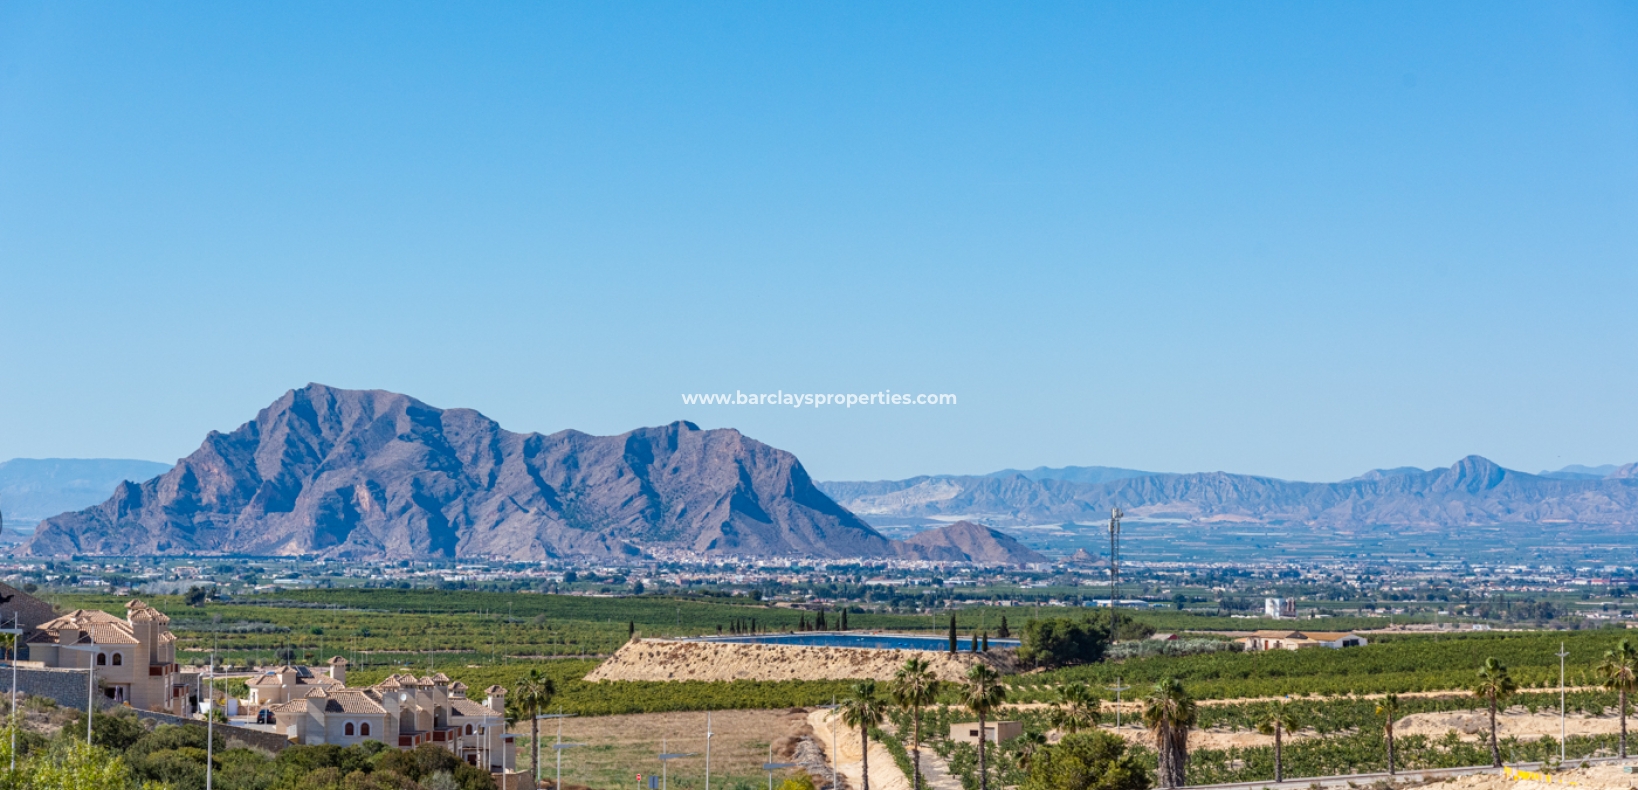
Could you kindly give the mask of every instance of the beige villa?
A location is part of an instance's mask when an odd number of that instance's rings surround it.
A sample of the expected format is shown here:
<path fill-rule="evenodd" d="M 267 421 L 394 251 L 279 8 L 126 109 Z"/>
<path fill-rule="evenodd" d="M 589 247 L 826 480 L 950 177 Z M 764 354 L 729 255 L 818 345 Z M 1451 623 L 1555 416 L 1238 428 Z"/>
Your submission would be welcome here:
<path fill-rule="evenodd" d="M 1247 651 L 1278 650 L 1295 650 L 1311 647 L 1339 648 L 1363 646 L 1368 642 L 1365 638 L 1354 632 L 1334 632 L 1279 630 L 1259 630 L 1239 639 Z"/>
<path fill-rule="evenodd" d="M 137 599 L 127 603 L 125 619 L 97 610 L 77 610 L 40 624 L 27 642 L 29 658 L 44 668 L 94 670 L 94 679 L 105 699 L 144 710 L 186 715 L 189 711 L 191 687 L 183 682 L 175 657 L 175 637 L 168 628 L 169 618 Z"/>
<path fill-rule="evenodd" d="M 248 707 L 272 713 L 275 729 L 297 743 L 347 745 L 374 739 L 406 750 L 427 743 L 442 745 L 470 764 L 497 774 L 515 771 L 515 739 L 505 731 L 505 688 L 490 686 L 482 703 L 467 697 L 467 686 L 440 673 L 418 678 L 409 673 L 393 675 L 370 687 L 354 688 L 345 685 L 347 661 L 340 657 L 331 659 L 328 675 L 316 675 L 305 667 L 284 666 L 271 669 L 247 682 L 250 692 Z"/>

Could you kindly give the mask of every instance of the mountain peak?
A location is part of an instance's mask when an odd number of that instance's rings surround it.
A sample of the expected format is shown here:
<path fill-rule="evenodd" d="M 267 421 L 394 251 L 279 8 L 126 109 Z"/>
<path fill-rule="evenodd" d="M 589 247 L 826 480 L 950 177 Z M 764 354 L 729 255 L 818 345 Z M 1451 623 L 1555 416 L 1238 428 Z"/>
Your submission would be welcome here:
<path fill-rule="evenodd" d="M 984 564 L 1018 565 L 1049 561 L 1046 557 L 1032 550 L 1011 536 L 975 522 L 962 520 L 937 529 L 923 531 L 899 543 L 900 554 L 936 561 L 974 562 Z"/>
<path fill-rule="evenodd" d="M 705 431 L 685 420 L 605 438 L 568 430 L 549 436 L 511 433 L 472 409 L 438 409 L 403 394 L 380 390 L 347 390 L 314 383 L 282 395 L 253 419 L 228 433 L 211 432 L 199 449 L 161 476 L 121 487 L 102 505 L 45 519 L 24 550 L 37 556 L 63 554 L 233 553 L 363 558 L 490 556 L 526 560 L 575 555 L 604 556 L 628 551 L 633 544 L 667 546 L 709 553 L 883 556 L 894 553 L 889 541 L 816 489 L 794 456 L 726 429 Z"/>

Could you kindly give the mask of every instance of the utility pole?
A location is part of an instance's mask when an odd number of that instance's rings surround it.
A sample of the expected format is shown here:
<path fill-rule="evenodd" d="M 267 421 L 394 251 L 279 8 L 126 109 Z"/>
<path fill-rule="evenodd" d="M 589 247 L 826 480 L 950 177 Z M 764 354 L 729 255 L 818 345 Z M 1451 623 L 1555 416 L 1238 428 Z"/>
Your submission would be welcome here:
<path fill-rule="evenodd" d="M 1565 643 L 1561 641 L 1561 650 L 1556 654 L 1560 659 L 1561 676 L 1560 681 L 1560 703 L 1561 725 L 1560 752 L 1560 764 L 1564 763 L 1565 757 L 1566 726 L 1565 707 L 1565 659 L 1569 653 L 1565 647 Z"/>
<path fill-rule="evenodd" d="M 662 764 L 661 790 L 668 790 L 668 764 L 670 760 L 695 756 L 695 753 L 671 753 L 665 752 L 665 741 L 662 737 L 662 751 L 659 757 Z"/>
<path fill-rule="evenodd" d="M 704 786 L 705 790 L 710 790 L 711 746 L 711 742 L 713 735 L 711 724 L 711 712 L 707 710 L 705 757 L 705 781 Z"/>
<path fill-rule="evenodd" d="M 1112 509 L 1109 527 L 1110 549 L 1110 592 L 1111 626 L 1110 637 L 1111 641 L 1115 641 L 1117 629 L 1120 536 L 1123 511 L 1117 506 Z"/>
<path fill-rule="evenodd" d="M 1121 700 L 1121 694 L 1126 690 L 1130 689 L 1130 686 L 1123 685 L 1120 677 L 1117 677 L 1115 684 L 1107 687 L 1107 688 L 1116 692 L 1117 696 L 1117 705 L 1116 709 L 1117 719 L 1116 727 L 1121 727 L 1121 717 L 1122 713 Z"/>

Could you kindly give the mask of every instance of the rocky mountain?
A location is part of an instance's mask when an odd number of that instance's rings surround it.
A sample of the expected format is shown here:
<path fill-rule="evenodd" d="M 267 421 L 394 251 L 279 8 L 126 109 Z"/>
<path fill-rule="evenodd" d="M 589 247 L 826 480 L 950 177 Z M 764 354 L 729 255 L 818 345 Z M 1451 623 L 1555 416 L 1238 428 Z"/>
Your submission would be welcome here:
<path fill-rule="evenodd" d="M 17 458 L 0 462 L 0 505 L 8 524 L 18 522 L 33 523 L 55 514 L 88 507 L 106 499 L 122 481 L 144 480 L 163 473 L 171 467 L 167 464 L 138 460 L 116 459 L 39 459 Z"/>
<path fill-rule="evenodd" d="M 605 437 L 570 430 L 547 435 L 511 433 L 475 410 L 435 408 L 408 396 L 388 392 L 345 390 L 314 384 L 288 393 L 230 433 L 211 432 L 199 449 L 165 473 L 141 483 L 122 482 L 102 504 L 43 520 L 22 551 L 28 555 L 212 553 L 319 556 L 336 558 L 495 557 L 531 560 L 568 556 L 612 556 L 658 548 L 753 555 L 892 556 L 897 552 L 889 541 L 820 491 L 794 456 L 729 430 L 702 430 L 686 421 Z"/>
<path fill-rule="evenodd" d="M 1638 464 L 1599 479 L 1554 479 L 1505 469 L 1481 457 L 1469 456 L 1448 468 L 1425 471 L 1409 468 L 1387 470 L 1336 483 L 1308 483 L 1229 473 L 1157 474 L 1093 484 L 1015 476 L 1008 478 L 977 476 L 920 477 L 897 481 L 820 483 L 820 487 L 849 510 L 882 523 L 938 517 L 972 517 L 997 526 L 1104 521 L 1112 507 L 1120 506 L 1131 516 L 1206 522 L 1290 523 L 1344 527 L 1397 526 L 1450 528 L 1477 525 L 1570 523 L 1638 527 Z"/>
<path fill-rule="evenodd" d="M 902 541 L 896 541 L 895 546 L 902 557 L 938 561 L 971 562 L 990 565 L 1019 565 L 1050 561 L 1046 557 L 1032 550 L 1011 536 L 985 526 L 968 521 L 960 521 L 944 527 L 924 531 Z"/>

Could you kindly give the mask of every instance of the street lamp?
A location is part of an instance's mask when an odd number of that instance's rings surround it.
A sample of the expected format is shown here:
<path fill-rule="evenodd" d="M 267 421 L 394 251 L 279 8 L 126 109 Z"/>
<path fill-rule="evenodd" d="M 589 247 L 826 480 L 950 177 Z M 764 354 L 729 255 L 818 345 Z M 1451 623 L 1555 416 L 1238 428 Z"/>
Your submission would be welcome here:
<path fill-rule="evenodd" d="M 1121 697 L 1121 693 L 1131 688 L 1130 686 L 1122 685 L 1121 678 L 1117 676 L 1115 684 L 1107 687 L 1105 687 L 1116 692 L 1117 696 L 1117 704 L 1116 708 L 1117 720 L 1116 725 L 1118 729 L 1121 725 L 1121 716 L 1122 712 Z"/>
<path fill-rule="evenodd" d="M 11 742 L 11 761 L 10 770 L 15 776 L 17 747 L 16 741 L 17 733 L 17 673 L 18 651 L 23 631 L 17 625 L 17 616 L 14 612 L 14 620 L 12 628 L 0 630 L 0 632 L 12 636 L 10 656 L 11 672 L 10 716 Z"/>
<path fill-rule="evenodd" d="M 95 657 L 91 654 L 99 648 L 94 642 L 86 645 L 64 645 L 63 648 L 85 652 L 87 656 L 88 684 L 87 699 L 87 727 L 86 742 L 88 746 L 92 744 L 92 722 L 95 703 L 94 695 L 95 689 L 94 675 L 95 663 Z"/>
<path fill-rule="evenodd" d="M 553 746 L 556 762 L 556 774 L 554 790 L 561 790 L 561 766 L 563 750 L 586 745 L 577 743 L 562 743 L 562 720 L 576 715 L 560 713 L 554 714 L 547 714 L 537 715 L 536 719 L 556 719 L 558 723 L 556 741 Z M 535 765 L 535 783 L 537 788 L 540 780 L 539 766 Z"/>
<path fill-rule="evenodd" d="M 1565 659 L 1569 653 L 1565 647 L 1565 643 L 1561 641 L 1561 650 L 1556 654 L 1560 659 L 1561 676 L 1560 681 L 1560 711 L 1561 715 L 1560 764 L 1564 763 L 1565 757 L 1566 726 L 1565 715 Z"/>
<path fill-rule="evenodd" d="M 662 738 L 662 750 L 658 757 L 662 764 L 662 780 L 660 790 L 667 790 L 668 773 L 667 768 L 670 760 L 678 759 L 696 756 L 698 753 L 669 753 L 664 751 L 665 747 L 665 742 Z"/>
<path fill-rule="evenodd" d="M 774 771 L 795 767 L 799 767 L 800 763 L 791 762 L 785 763 L 776 763 L 772 761 L 773 757 L 773 750 L 771 742 L 769 748 L 769 756 L 768 761 L 763 764 L 764 770 L 768 772 L 768 790 L 773 790 L 773 775 Z"/>

